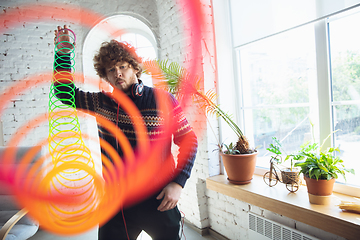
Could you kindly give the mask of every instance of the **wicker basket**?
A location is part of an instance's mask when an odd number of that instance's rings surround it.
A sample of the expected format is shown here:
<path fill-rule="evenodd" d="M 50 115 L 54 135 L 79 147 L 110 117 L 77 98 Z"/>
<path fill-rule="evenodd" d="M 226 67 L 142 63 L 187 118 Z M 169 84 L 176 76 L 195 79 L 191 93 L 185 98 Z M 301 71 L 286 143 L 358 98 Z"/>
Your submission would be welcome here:
<path fill-rule="evenodd" d="M 299 171 L 298 169 L 293 169 L 293 171 L 290 171 L 290 168 L 289 168 L 282 170 L 281 173 L 282 182 L 286 184 L 290 184 L 295 182 L 298 183 L 299 183 L 300 180 Z"/>

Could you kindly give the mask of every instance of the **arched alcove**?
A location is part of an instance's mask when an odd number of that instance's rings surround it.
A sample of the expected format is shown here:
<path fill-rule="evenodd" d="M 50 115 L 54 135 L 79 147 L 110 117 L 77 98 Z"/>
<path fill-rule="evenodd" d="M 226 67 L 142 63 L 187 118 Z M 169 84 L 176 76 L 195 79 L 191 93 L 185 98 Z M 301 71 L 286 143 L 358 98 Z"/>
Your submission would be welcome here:
<path fill-rule="evenodd" d="M 102 80 L 97 75 L 93 65 L 93 59 L 103 42 L 109 41 L 115 37 L 109 34 L 111 33 L 105 31 L 107 24 L 121 30 L 122 35 L 117 36 L 115 39 L 119 41 L 125 41 L 134 46 L 137 50 L 137 54 L 144 59 L 153 59 L 158 57 L 158 51 L 157 42 L 153 33 L 147 24 L 135 17 L 127 15 L 116 15 L 107 18 L 100 22 L 90 30 L 85 39 L 82 52 L 83 66 L 83 72 L 85 80 L 85 84 L 81 85 L 81 89 L 87 91 L 100 91 L 99 85 Z M 83 129 L 91 138 L 96 140 L 88 143 L 97 166 L 101 167 L 101 160 L 94 156 L 100 156 L 100 150 L 96 122 L 95 118 L 89 116 L 86 120 L 86 128 Z M 146 86 L 152 86 L 152 78 L 144 74 L 140 77 Z M 86 79 L 90 79 L 92 80 L 96 79 L 100 82 L 97 86 L 92 84 L 86 84 Z M 101 169 L 96 170 L 101 174 Z"/>

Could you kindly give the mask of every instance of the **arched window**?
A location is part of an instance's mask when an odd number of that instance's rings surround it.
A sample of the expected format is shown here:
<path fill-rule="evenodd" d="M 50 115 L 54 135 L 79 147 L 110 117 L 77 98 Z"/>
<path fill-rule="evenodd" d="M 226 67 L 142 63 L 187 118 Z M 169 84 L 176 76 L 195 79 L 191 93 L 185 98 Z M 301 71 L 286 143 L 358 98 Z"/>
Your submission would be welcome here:
<path fill-rule="evenodd" d="M 137 33 L 137 31 L 132 32 L 126 33 L 115 39 L 117 40 L 127 42 L 136 47 L 138 55 L 145 59 L 153 59 L 157 58 L 157 56 L 153 43 L 149 40 L 150 39 L 143 34 L 145 33 Z"/>

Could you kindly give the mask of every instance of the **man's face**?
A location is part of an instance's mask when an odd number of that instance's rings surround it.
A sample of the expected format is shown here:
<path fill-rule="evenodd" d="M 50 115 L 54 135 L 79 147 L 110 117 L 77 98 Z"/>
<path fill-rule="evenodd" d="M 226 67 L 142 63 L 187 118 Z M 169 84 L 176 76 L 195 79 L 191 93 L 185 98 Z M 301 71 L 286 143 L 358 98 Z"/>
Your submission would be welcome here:
<path fill-rule="evenodd" d="M 127 94 L 130 95 L 131 87 L 132 84 L 138 83 L 138 80 L 136 75 L 137 71 L 127 62 L 123 61 L 124 62 L 119 62 L 113 66 L 109 68 L 106 69 L 106 75 L 107 73 L 106 79 L 112 86 L 117 88 Z"/>

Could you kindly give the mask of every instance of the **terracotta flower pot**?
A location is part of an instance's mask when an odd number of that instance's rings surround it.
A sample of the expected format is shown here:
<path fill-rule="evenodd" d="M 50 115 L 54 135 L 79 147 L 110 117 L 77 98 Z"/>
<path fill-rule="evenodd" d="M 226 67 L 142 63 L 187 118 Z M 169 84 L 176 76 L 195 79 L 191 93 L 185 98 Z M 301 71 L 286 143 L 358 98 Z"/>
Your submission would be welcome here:
<path fill-rule="evenodd" d="M 308 178 L 310 177 L 305 176 L 304 179 L 305 179 L 308 191 L 309 199 L 310 203 L 325 205 L 330 203 L 331 199 L 330 197 L 333 191 L 333 187 L 335 182 L 335 179 L 325 180 L 319 179 L 319 180 Z"/>
<path fill-rule="evenodd" d="M 335 180 L 334 178 L 329 180 L 323 180 L 319 179 L 319 180 L 308 178 L 310 177 L 305 176 L 306 186 L 307 184 L 308 193 L 315 195 L 323 196 L 327 196 L 332 194 L 333 190 L 334 182 L 335 184 Z"/>
<path fill-rule="evenodd" d="M 225 169 L 227 173 L 229 182 L 239 185 L 247 184 L 251 182 L 255 169 L 256 166 L 257 152 L 250 154 L 245 154 L 233 155 L 220 153 L 220 154 L 222 158 Z"/>

